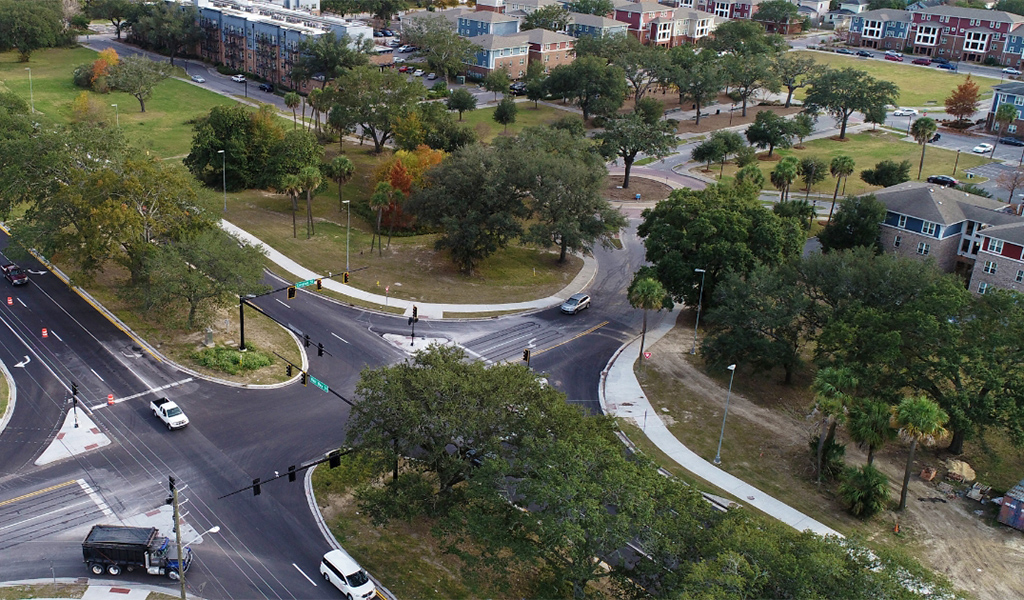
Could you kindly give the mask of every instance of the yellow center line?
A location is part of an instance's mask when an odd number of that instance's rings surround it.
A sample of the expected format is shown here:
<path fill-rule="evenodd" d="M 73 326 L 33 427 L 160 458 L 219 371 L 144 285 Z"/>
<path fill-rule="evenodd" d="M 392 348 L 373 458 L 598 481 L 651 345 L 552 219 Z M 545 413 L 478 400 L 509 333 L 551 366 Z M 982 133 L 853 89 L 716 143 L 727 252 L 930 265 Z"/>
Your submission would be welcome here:
<path fill-rule="evenodd" d="M 0 507 L 10 504 L 36 496 L 77 483 L 77 480 L 71 480 L 32 492 L 18 497 L 3 501 L 0 501 Z"/>
<path fill-rule="evenodd" d="M 553 346 L 543 349 L 533 351 L 531 355 L 536 356 L 571 342 L 579 338 L 589 334 L 603 327 L 610 322 L 605 321 L 583 332 L 582 332 L 571 338 Z"/>

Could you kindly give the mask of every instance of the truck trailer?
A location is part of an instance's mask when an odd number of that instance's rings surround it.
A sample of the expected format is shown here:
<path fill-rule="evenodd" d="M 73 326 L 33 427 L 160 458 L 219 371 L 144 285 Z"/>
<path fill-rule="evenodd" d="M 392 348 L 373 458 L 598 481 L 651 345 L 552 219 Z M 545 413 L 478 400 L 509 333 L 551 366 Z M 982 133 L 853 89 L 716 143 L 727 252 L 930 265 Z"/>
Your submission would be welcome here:
<path fill-rule="evenodd" d="M 109 575 L 116 576 L 127 570 L 141 569 L 152 575 L 165 575 L 174 581 L 179 579 L 179 571 L 187 572 L 193 558 L 191 548 L 183 548 L 184 560 L 179 562 L 176 545 L 171 543 L 167 536 L 161 536 L 156 528 L 146 528 L 109 525 L 94 525 L 83 544 L 83 553 L 84 561 L 94 575 L 100 576 L 106 571 Z"/>

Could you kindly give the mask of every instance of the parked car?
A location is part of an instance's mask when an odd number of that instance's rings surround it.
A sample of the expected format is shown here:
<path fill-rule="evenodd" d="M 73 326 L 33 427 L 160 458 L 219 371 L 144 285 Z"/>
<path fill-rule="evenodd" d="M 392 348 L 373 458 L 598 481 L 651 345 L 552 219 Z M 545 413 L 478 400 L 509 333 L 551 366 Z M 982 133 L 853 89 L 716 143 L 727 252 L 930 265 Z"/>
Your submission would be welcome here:
<path fill-rule="evenodd" d="M 889 55 L 903 58 L 903 54 L 899 52 L 892 50 L 886 50 L 884 55 Z"/>
<path fill-rule="evenodd" d="M 414 73 L 412 74 L 416 77 L 419 77 L 424 75 L 424 71 L 421 69 L 416 69 Z"/>
<path fill-rule="evenodd" d="M 376 596 L 377 591 L 373 582 L 368 575 L 353 558 L 342 550 L 332 550 L 325 554 L 320 565 L 320 572 L 323 578 L 339 590 L 348 600 L 367 600 Z"/>
<path fill-rule="evenodd" d="M 408 45 L 402 45 L 397 48 L 398 53 L 399 52 L 402 53 L 406 52 L 409 47 Z"/>
<path fill-rule="evenodd" d="M 893 112 L 893 116 L 914 116 L 918 114 L 918 110 L 911 108 L 899 108 Z"/>
<path fill-rule="evenodd" d="M 238 74 L 231 77 L 231 80 L 235 82 L 242 83 L 246 82 L 246 80 L 245 76 L 241 74 Z"/>
<path fill-rule="evenodd" d="M 436 73 L 432 72 L 428 74 L 426 78 L 429 80 L 433 80 L 437 79 L 437 77 Z"/>
<path fill-rule="evenodd" d="M 1024 147 L 1024 141 L 1014 137 L 1003 137 L 998 140 L 999 143 L 1020 147 Z"/>
<path fill-rule="evenodd" d="M 9 263 L 0 267 L 6 280 L 13 285 L 23 285 L 29 283 L 28 274 L 15 264 Z"/>
<path fill-rule="evenodd" d="M 938 68 L 947 70 L 952 71 L 957 71 L 957 69 L 956 65 L 947 62 L 945 63 L 940 63 L 938 64 Z"/>
<path fill-rule="evenodd" d="M 953 177 L 942 175 L 934 175 L 927 178 L 927 182 L 935 184 L 946 187 L 953 187 L 959 185 L 959 181 Z"/>
<path fill-rule="evenodd" d="M 854 53 L 853 51 L 847 48 L 841 47 L 835 50 L 836 53 L 840 54 L 853 55 Z"/>
<path fill-rule="evenodd" d="M 1003 73 L 1011 75 L 1018 76 L 1022 74 L 1022 71 L 1019 70 L 1011 67 L 1007 67 L 1002 69 Z"/>
<path fill-rule="evenodd" d="M 406 61 L 406 59 L 402 57 L 395 57 L 393 60 L 394 63 L 405 63 Z"/>
<path fill-rule="evenodd" d="M 526 90 L 527 84 L 524 82 L 515 82 L 510 85 L 509 91 L 511 95 L 516 96 L 526 95 Z"/>
<path fill-rule="evenodd" d="M 950 61 L 948 59 L 940 57 L 932 57 L 931 60 L 933 63 L 940 64 L 950 64 Z"/>
<path fill-rule="evenodd" d="M 198 75 L 192 75 L 191 78 L 192 81 L 198 83 L 205 83 L 206 80 L 202 77 Z"/>
<path fill-rule="evenodd" d="M 393 37 L 396 35 L 395 34 L 392 30 L 388 29 L 383 29 L 381 31 L 385 37 Z"/>
<path fill-rule="evenodd" d="M 993 145 L 986 143 L 981 143 L 973 148 L 971 152 L 982 154 L 989 152 L 993 150 Z"/>
<path fill-rule="evenodd" d="M 941 139 L 941 135 L 940 133 L 936 133 L 929 139 L 929 143 L 933 143 Z"/>
<path fill-rule="evenodd" d="M 258 85 L 259 89 L 259 90 L 272 93 L 274 91 L 274 87 L 273 84 L 269 83 L 262 83 Z"/>
<path fill-rule="evenodd" d="M 400 47 L 401 43 L 397 40 L 392 39 L 394 40 L 390 40 L 385 44 L 388 46 L 394 48 Z"/>
<path fill-rule="evenodd" d="M 896 62 L 904 62 L 904 60 L 902 56 L 897 56 L 893 54 L 886 54 L 884 59 Z"/>
<path fill-rule="evenodd" d="M 373 37 L 385 37 L 383 33 L 381 31 L 375 30 L 373 33 Z"/>
<path fill-rule="evenodd" d="M 919 65 L 930 66 L 933 62 L 928 58 L 917 58 L 912 60 L 912 64 Z"/>
<path fill-rule="evenodd" d="M 873 54 L 871 52 L 864 50 L 860 50 L 856 52 L 857 56 L 869 58 L 873 58 Z"/>
<path fill-rule="evenodd" d="M 398 66 L 398 71 L 403 73 L 408 71 L 411 68 L 407 65 L 404 64 L 399 67 Z"/>
<path fill-rule="evenodd" d="M 418 47 L 412 46 L 406 46 L 405 50 L 401 50 L 401 52 L 408 53 L 414 52 L 418 50 Z"/>
<path fill-rule="evenodd" d="M 561 312 L 576 315 L 579 311 L 587 309 L 590 307 L 590 299 L 588 295 L 581 293 L 576 293 L 569 297 L 560 307 Z"/>

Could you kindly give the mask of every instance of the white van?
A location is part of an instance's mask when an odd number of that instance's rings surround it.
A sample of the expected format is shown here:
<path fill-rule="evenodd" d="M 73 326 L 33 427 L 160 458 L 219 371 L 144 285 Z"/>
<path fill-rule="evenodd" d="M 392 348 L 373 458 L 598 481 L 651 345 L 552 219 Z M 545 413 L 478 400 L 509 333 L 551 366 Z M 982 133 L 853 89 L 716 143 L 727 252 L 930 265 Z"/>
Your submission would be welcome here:
<path fill-rule="evenodd" d="M 324 555 L 320 567 L 320 572 L 324 578 L 338 589 L 350 600 L 368 600 L 376 595 L 376 587 L 365 571 L 360 567 L 358 563 L 342 550 L 332 550 Z"/>

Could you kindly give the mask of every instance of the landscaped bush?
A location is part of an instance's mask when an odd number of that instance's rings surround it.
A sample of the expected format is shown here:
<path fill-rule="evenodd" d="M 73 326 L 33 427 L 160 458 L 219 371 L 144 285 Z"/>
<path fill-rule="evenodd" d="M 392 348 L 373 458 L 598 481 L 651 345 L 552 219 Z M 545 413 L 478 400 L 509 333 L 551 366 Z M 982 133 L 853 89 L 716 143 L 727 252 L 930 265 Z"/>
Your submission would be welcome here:
<path fill-rule="evenodd" d="M 848 468 L 844 471 L 843 480 L 839 488 L 839 494 L 850 506 L 849 510 L 854 515 L 863 518 L 868 518 L 884 510 L 890 499 L 890 492 L 887 477 L 871 465 L 865 465 L 859 469 Z"/>
<path fill-rule="evenodd" d="M 823 454 L 822 467 L 822 472 L 825 479 L 830 480 L 837 479 L 844 470 L 845 445 L 837 442 L 833 439 L 826 438 Z M 809 442 L 810 451 L 812 459 L 816 461 L 819 436 L 814 436 Z"/>
<path fill-rule="evenodd" d="M 256 349 L 250 345 L 245 353 L 235 348 L 224 346 L 218 346 L 211 348 L 204 348 L 192 353 L 191 358 L 203 367 L 228 373 L 234 375 L 244 371 L 253 371 L 269 365 L 273 362 L 270 356 Z"/>

